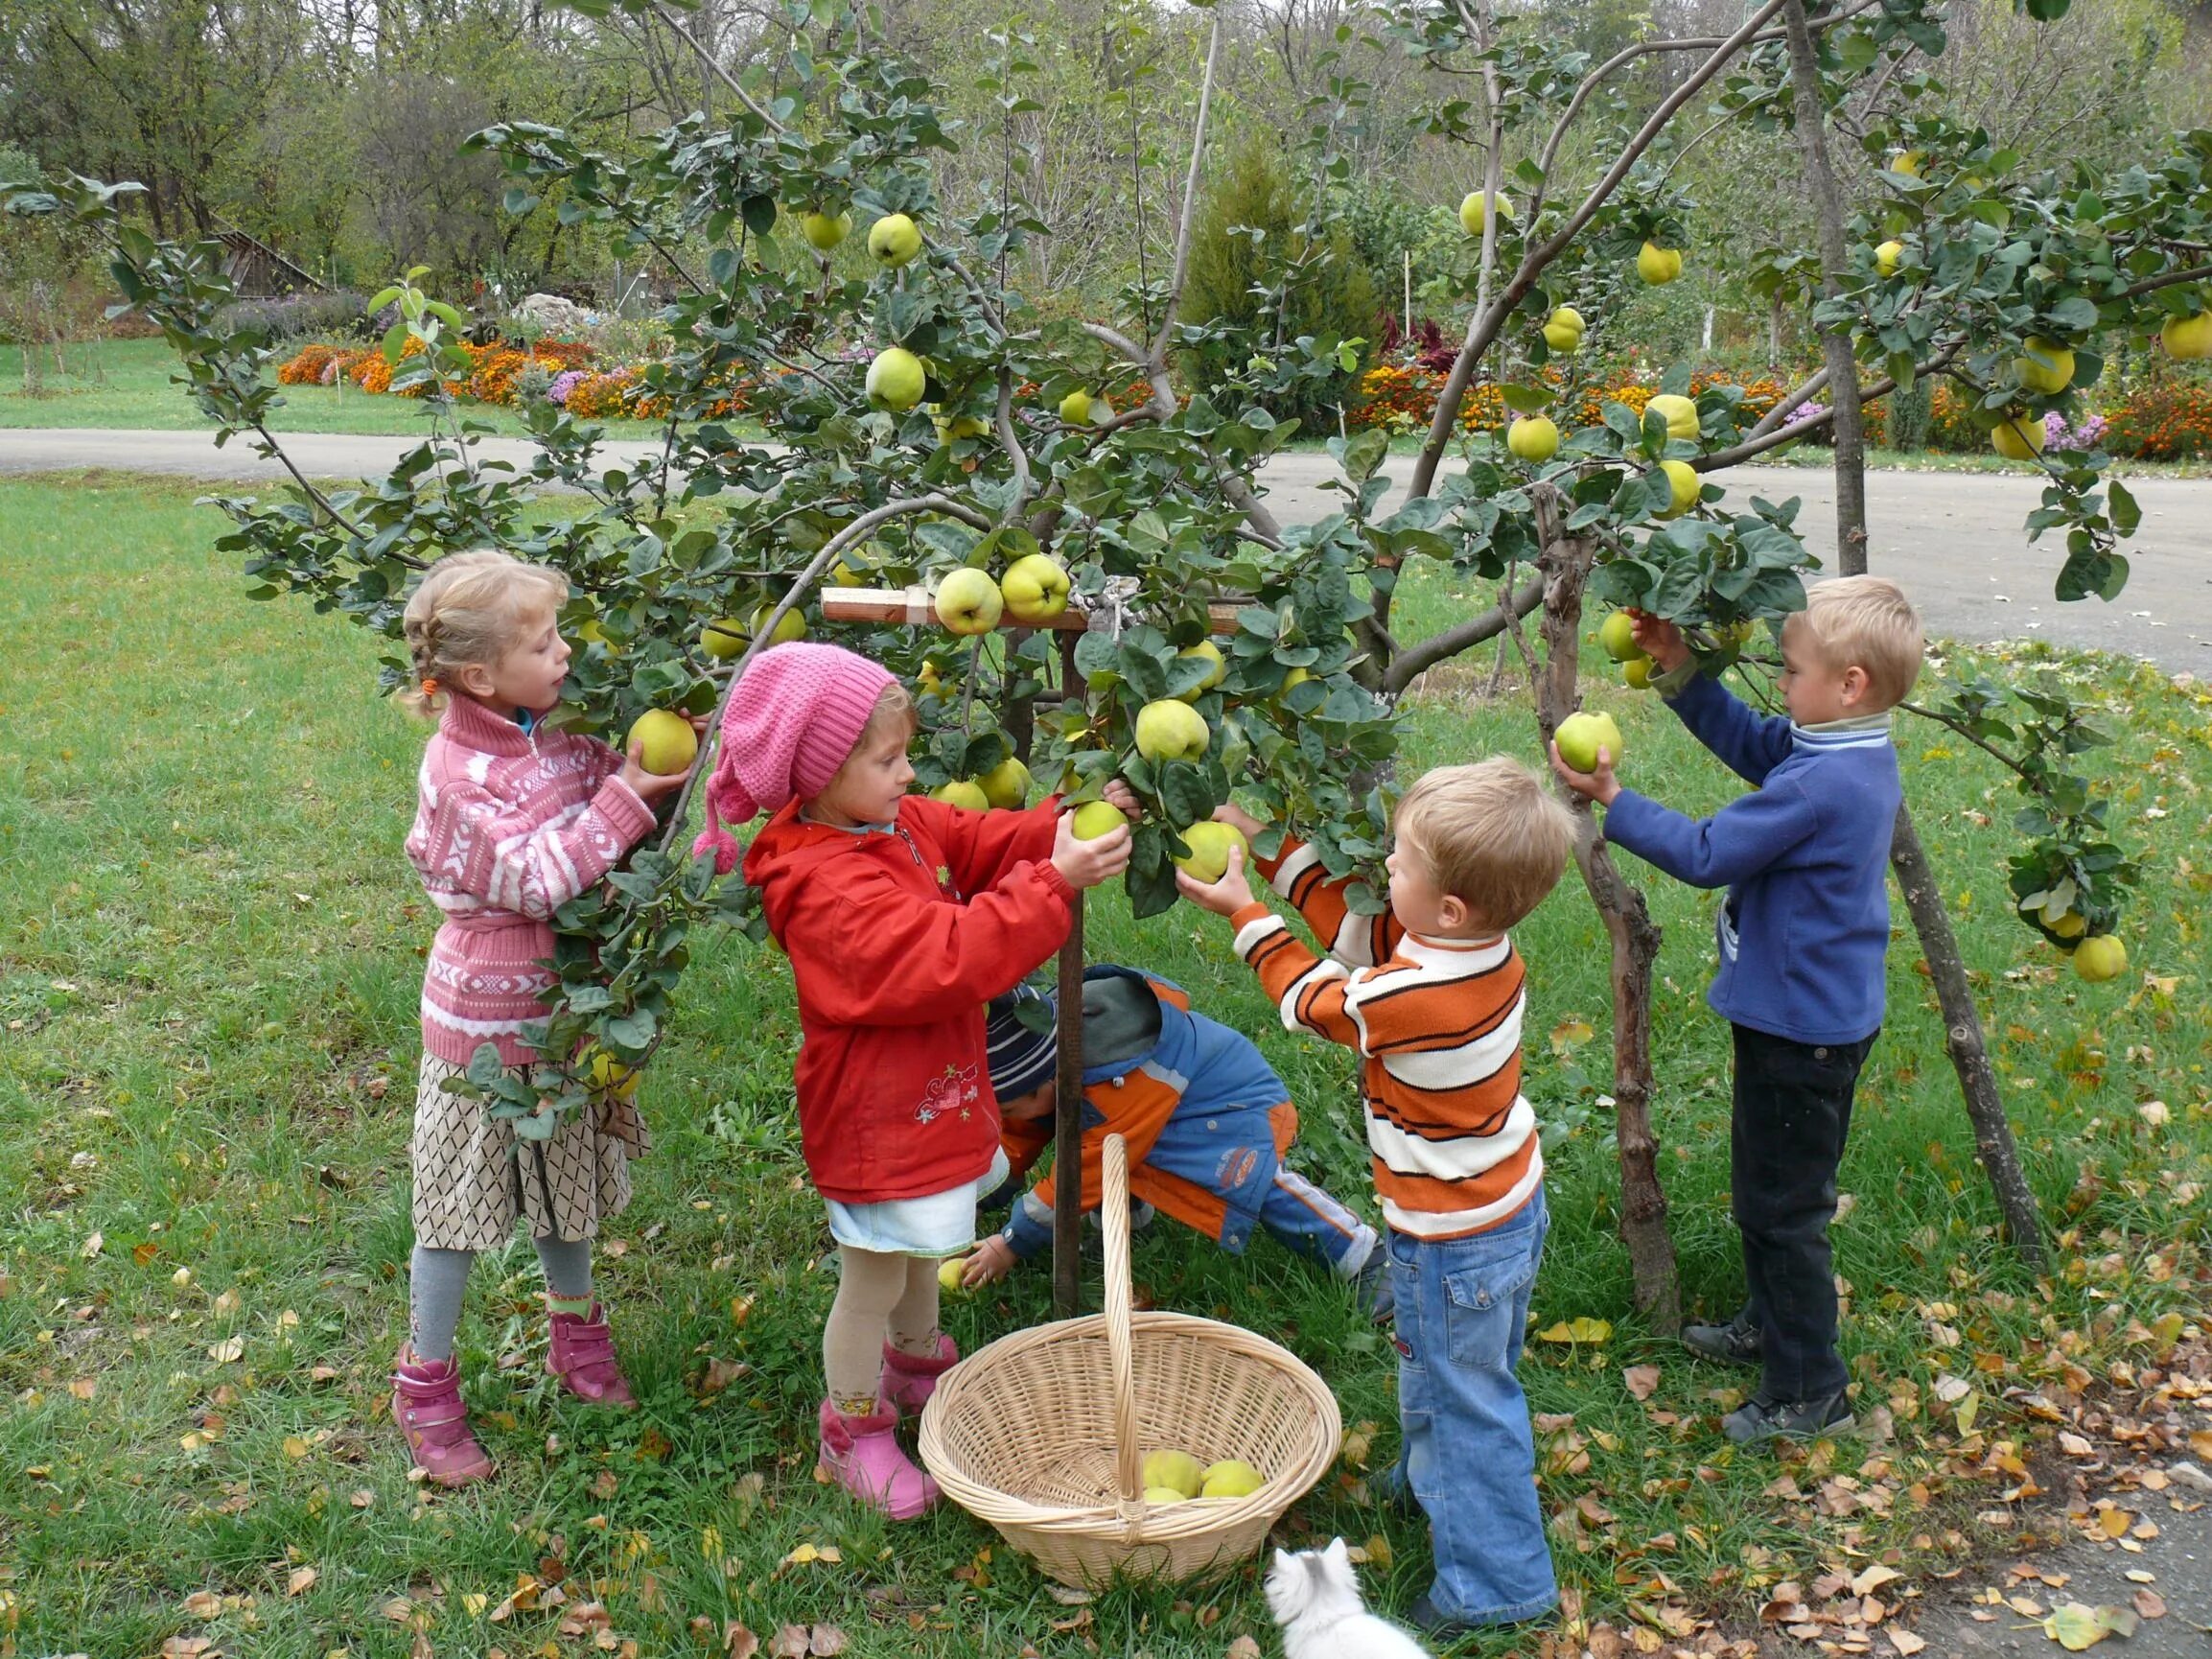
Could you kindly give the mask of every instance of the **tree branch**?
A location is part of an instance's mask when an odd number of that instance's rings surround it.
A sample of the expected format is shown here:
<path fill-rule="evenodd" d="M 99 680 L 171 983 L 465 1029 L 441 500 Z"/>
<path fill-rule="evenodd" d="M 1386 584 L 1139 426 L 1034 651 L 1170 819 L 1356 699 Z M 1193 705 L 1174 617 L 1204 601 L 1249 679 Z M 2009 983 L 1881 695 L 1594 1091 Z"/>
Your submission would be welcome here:
<path fill-rule="evenodd" d="M 1457 655 L 1507 630 L 1510 622 L 1533 613 L 1544 601 L 1544 578 L 1538 574 L 1512 594 L 1512 619 L 1500 607 L 1473 617 L 1406 648 L 1395 657 L 1385 676 L 1385 690 L 1392 694 L 1401 693 L 1422 673 L 1438 663 Z"/>
<path fill-rule="evenodd" d="M 668 5 L 656 0 L 655 11 L 661 21 L 688 45 L 708 70 L 733 92 L 751 112 L 773 131 L 782 135 L 787 129 L 755 101 L 737 79 L 721 65 L 705 47 L 684 25 Z"/>
<path fill-rule="evenodd" d="M 1215 12 L 1194 133 L 1171 280 L 1160 323 L 1148 359 L 1139 359 L 1140 363 L 1163 361 L 1187 276 L 1197 196 L 1222 31 L 1221 12 Z"/>
<path fill-rule="evenodd" d="M 1012 417 L 1013 382 L 1011 368 L 1002 362 L 999 371 L 994 425 L 999 442 L 1010 457 L 1015 476 L 1015 493 L 1001 522 L 1010 524 L 1020 516 L 1034 491 L 1034 479 L 1029 460 L 1015 434 Z"/>

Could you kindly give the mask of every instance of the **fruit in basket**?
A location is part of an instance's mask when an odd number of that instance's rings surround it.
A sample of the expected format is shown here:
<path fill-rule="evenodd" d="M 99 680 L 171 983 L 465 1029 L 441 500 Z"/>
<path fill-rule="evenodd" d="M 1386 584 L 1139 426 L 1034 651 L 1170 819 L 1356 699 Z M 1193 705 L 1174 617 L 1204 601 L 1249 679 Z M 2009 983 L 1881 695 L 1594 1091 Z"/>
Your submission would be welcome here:
<path fill-rule="evenodd" d="M 1171 1489 L 1179 1498 L 1196 1497 L 1203 1484 L 1203 1470 L 1196 1458 L 1184 1450 L 1163 1449 L 1148 1453 L 1143 1461 L 1141 1471 L 1142 1484 L 1149 1491 L 1157 1488 Z"/>
<path fill-rule="evenodd" d="M 1265 1484 L 1265 1477 L 1249 1463 L 1240 1460 L 1231 1459 L 1219 1461 L 1205 1468 L 1199 1496 L 1209 1498 L 1237 1498 L 1246 1496 L 1260 1489 Z"/>
<path fill-rule="evenodd" d="M 1149 1506 L 1161 1507 L 1186 1502 L 1186 1495 L 1176 1488 L 1165 1486 L 1147 1486 L 1143 1492 L 1143 1501 Z"/>

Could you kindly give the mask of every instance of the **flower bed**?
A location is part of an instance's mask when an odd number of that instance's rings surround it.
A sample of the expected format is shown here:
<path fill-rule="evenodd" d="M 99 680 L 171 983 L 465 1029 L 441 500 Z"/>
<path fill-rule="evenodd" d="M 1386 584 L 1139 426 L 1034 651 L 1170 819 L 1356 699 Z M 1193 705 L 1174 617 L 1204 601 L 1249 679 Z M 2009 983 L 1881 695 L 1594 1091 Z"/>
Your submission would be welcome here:
<path fill-rule="evenodd" d="M 589 342 L 542 340 L 525 345 L 505 341 L 488 345 L 460 344 L 471 364 L 468 372 L 447 371 L 439 377 L 449 395 L 490 405 L 513 406 L 519 401 L 526 376 L 535 368 L 546 376 L 542 396 L 581 418 L 665 418 L 670 409 L 667 397 L 652 393 L 642 381 L 642 364 L 626 364 L 600 371 L 590 366 L 597 352 Z M 335 385 L 341 376 L 369 393 L 422 397 L 431 387 L 427 378 L 394 388 L 394 365 L 378 350 L 319 343 L 306 346 L 278 367 L 281 385 Z M 748 386 L 733 379 L 725 393 L 700 411 L 707 418 L 727 417 L 746 410 Z M 421 355 L 421 342 L 410 338 L 402 347 L 401 360 Z"/>
<path fill-rule="evenodd" d="M 1368 370 L 1360 382 L 1358 406 L 1347 413 L 1347 425 L 1355 428 L 1385 427 L 1400 432 L 1426 428 L 1433 418 L 1435 404 L 1447 375 L 1418 364 L 1387 363 Z M 1624 381 L 1584 387 L 1566 426 L 1601 424 L 1605 404 L 1617 401 L 1640 414 L 1658 388 Z M 1742 384 L 1723 369 L 1693 374 L 1689 392 L 1692 397 L 1716 385 L 1741 385 L 1743 412 L 1754 420 L 1771 409 L 1785 390 L 1772 376 Z M 1496 431 L 1507 422 L 1508 412 L 1499 386 L 1487 383 L 1469 388 L 1459 410 L 1458 425 L 1468 432 Z M 1557 369 L 1547 367 L 1541 380 L 1555 390 L 1564 390 L 1568 382 Z"/>

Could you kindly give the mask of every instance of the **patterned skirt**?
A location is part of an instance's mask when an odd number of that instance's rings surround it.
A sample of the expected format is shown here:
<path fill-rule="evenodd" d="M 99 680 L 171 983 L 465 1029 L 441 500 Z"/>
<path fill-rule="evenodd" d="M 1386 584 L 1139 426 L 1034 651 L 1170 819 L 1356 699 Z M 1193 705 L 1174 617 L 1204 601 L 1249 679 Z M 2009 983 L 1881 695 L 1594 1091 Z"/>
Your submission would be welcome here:
<path fill-rule="evenodd" d="M 606 1093 L 572 1117 L 547 1142 L 520 1139 L 508 1122 L 487 1118 L 478 1101 L 444 1090 L 442 1083 L 467 1069 L 426 1053 L 421 1059 L 411 1145 L 415 1243 L 426 1248 L 477 1250 L 498 1248 L 511 1238 L 519 1216 L 533 1237 L 594 1238 L 601 1221 L 621 1212 L 631 1200 L 630 1159 L 650 1150 L 650 1137 L 632 1099 Z"/>

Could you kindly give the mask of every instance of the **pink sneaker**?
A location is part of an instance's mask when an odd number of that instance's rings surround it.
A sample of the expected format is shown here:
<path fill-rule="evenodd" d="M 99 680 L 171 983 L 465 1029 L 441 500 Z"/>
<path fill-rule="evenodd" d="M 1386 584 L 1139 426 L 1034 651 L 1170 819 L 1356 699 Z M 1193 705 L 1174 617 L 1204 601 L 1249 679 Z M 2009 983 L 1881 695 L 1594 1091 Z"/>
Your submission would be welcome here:
<path fill-rule="evenodd" d="M 936 1339 L 937 1350 L 933 1358 L 908 1354 L 887 1340 L 883 1350 L 884 1367 L 879 1385 L 878 1411 L 896 1414 L 919 1414 L 933 1393 L 939 1378 L 960 1360 L 954 1340 L 941 1333 Z"/>
<path fill-rule="evenodd" d="M 403 1433 L 415 1465 L 424 1469 L 432 1483 L 445 1487 L 458 1487 L 492 1475 L 493 1463 L 472 1433 L 460 1392 L 457 1361 L 452 1358 L 438 1364 L 415 1359 L 405 1344 L 394 1362 L 392 1417 Z"/>
<path fill-rule="evenodd" d="M 550 1315 L 550 1344 L 547 1367 L 568 1392 L 588 1403 L 627 1410 L 637 1403 L 614 1355 L 610 1330 L 601 1305 L 594 1300 L 588 1315 L 580 1316 L 554 1311 Z"/>
<path fill-rule="evenodd" d="M 880 1411 L 869 1415 L 849 1415 L 838 1413 L 832 1400 L 825 1399 L 820 1410 L 821 1454 L 817 1474 L 839 1483 L 855 1497 L 898 1522 L 919 1517 L 939 1499 L 939 1484 L 909 1460 L 896 1441 L 896 1413 Z"/>

